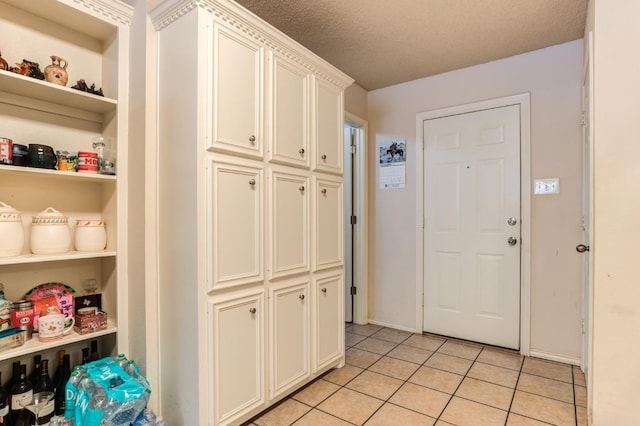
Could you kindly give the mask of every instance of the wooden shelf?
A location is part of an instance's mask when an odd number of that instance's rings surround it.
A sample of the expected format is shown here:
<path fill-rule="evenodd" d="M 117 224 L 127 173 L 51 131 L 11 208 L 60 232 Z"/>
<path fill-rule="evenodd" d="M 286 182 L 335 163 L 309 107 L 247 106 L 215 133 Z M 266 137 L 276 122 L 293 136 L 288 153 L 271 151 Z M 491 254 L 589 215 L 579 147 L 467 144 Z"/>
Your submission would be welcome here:
<path fill-rule="evenodd" d="M 22 75 L 7 71 L 2 70 L 0 73 L 0 91 L 6 92 L 28 98 L 39 100 L 92 112 L 103 113 L 114 111 L 117 104 L 116 100 L 95 95 Z"/>
<path fill-rule="evenodd" d="M 97 338 L 98 337 L 116 333 L 117 329 L 116 325 L 110 320 L 108 320 L 106 329 L 82 335 L 74 331 L 73 331 L 68 335 L 59 340 L 44 343 L 39 341 L 36 333 L 34 333 L 32 339 L 28 340 L 25 344 L 19 347 L 0 352 L 0 362 L 5 360 L 51 349 L 74 343 Z"/>
<path fill-rule="evenodd" d="M 28 254 L 12 257 L 0 258 L 0 266 L 6 265 L 36 263 L 85 259 L 109 257 L 116 257 L 116 251 L 82 252 L 73 251 L 65 253 L 50 255 L 40 255 Z"/>
<path fill-rule="evenodd" d="M 43 176 L 48 178 L 61 179 L 69 179 L 78 182 L 107 182 L 116 180 L 116 175 L 104 175 L 96 173 L 89 173 L 71 172 L 48 169 L 6 165 L 0 165 L 0 173 L 8 178 L 11 178 L 11 174 L 15 174 L 16 179 L 26 175 L 39 176 Z"/>

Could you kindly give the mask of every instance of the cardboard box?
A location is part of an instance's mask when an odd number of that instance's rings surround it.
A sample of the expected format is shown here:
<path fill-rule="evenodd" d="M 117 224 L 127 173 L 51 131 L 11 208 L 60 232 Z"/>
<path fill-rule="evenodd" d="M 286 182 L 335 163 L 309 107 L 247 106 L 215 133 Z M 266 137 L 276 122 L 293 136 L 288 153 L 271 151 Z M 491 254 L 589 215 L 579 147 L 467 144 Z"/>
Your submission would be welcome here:
<path fill-rule="evenodd" d="M 107 329 L 107 313 L 99 310 L 96 314 L 84 315 L 77 315 L 75 318 L 75 325 L 74 327 L 75 331 L 82 335 L 97 331 Z"/>

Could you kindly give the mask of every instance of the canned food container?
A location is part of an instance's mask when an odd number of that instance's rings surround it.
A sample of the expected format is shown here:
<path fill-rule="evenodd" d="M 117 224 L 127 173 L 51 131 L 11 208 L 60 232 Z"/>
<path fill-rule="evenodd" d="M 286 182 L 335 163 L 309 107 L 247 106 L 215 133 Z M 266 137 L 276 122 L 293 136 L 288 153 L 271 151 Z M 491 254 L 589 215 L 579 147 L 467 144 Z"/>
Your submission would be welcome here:
<path fill-rule="evenodd" d="M 12 165 L 13 149 L 13 143 L 12 139 L 0 137 L 0 164 L 5 164 Z"/>
<path fill-rule="evenodd" d="M 28 155 L 29 157 L 28 146 L 20 144 L 13 143 L 12 154 L 12 161 L 14 166 L 28 166 L 29 160 Z"/>
<path fill-rule="evenodd" d="M 13 329 L 5 330 L 0 332 L 0 351 L 18 347 L 23 345 L 27 339 L 27 331 L 15 328 L 11 328 Z"/>
<path fill-rule="evenodd" d="M 21 213 L 12 207 L 0 201 L 0 234 L 3 238 L 0 238 L 0 257 L 6 257 L 17 256 L 21 254 L 24 242 L 24 230 Z"/>
<path fill-rule="evenodd" d="M 90 252 L 103 250 L 106 246 L 107 238 L 103 219 L 76 219 L 75 240 L 75 249 L 78 251 Z"/>
<path fill-rule="evenodd" d="M 97 152 L 91 151 L 78 151 L 78 172 L 93 173 L 98 173 L 98 156 Z"/>
<path fill-rule="evenodd" d="M 31 251 L 35 254 L 56 254 L 69 252 L 71 240 L 70 230 L 68 224 L 68 217 L 51 207 L 49 207 L 37 215 L 32 217 L 32 223 L 30 243 Z"/>
<path fill-rule="evenodd" d="M 23 299 L 13 303 L 11 314 L 11 323 L 14 328 L 18 328 L 25 331 L 27 339 L 31 339 L 33 331 L 34 319 L 34 305 L 33 301 Z"/>

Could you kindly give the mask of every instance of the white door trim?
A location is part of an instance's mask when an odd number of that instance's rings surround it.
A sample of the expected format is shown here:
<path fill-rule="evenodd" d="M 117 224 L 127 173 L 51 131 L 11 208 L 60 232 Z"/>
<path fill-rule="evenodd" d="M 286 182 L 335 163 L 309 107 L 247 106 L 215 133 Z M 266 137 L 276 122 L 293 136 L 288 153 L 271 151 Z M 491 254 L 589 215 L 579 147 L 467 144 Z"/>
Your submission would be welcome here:
<path fill-rule="evenodd" d="M 423 304 L 424 296 L 424 231 L 425 227 L 424 206 L 424 135 L 423 120 L 439 118 L 448 116 L 513 105 L 520 105 L 521 157 L 521 262 L 520 335 L 520 352 L 528 357 L 530 350 L 530 333 L 531 235 L 531 169 L 530 146 L 530 93 L 522 94 L 425 112 L 416 113 L 416 142 L 418 149 L 416 157 L 416 244 L 416 332 L 422 332 L 423 328 L 424 308 Z"/>
<path fill-rule="evenodd" d="M 365 324 L 369 323 L 368 314 L 368 223 L 367 217 L 368 199 L 368 191 L 367 166 L 366 162 L 367 156 L 368 122 L 357 116 L 345 111 L 345 122 L 351 126 L 362 131 L 355 141 L 356 147 L 355 165 L 356 181 L 354 198 L 355 202 L 354 214 L 358 217 L 355 227 L 356 233 L 354 241 L 355 259 L 353 259 L 354 277 L 358 292 L 354 301 L 354 311 L 352 315 L 353 322 L 357 324 Z"/>

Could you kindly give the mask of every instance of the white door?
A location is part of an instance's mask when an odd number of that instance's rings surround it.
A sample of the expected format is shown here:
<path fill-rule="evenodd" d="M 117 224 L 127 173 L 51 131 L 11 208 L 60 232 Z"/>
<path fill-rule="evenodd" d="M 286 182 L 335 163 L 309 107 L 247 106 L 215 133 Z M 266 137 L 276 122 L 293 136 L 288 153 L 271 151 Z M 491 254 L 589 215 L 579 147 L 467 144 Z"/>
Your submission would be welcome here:
<path fill-rule="evenodd" d="M 519 349 L 520 313 L 520 110 L 518 104 L 423 121 L 424 145 L 425 252 L 424 331 L 516 349 Z"/>

